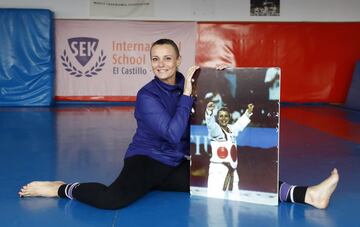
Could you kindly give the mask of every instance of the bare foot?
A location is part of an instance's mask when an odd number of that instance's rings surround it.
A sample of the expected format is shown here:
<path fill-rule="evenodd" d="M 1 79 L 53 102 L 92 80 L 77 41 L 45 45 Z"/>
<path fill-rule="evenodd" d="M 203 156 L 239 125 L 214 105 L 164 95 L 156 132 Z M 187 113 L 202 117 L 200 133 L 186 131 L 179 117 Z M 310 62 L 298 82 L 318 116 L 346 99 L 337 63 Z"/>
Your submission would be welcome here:
<path fill-rule="evenodd" d="M 66 183 L 60 181 L 34 181 L 22 187 L 20 191 L 18 193 L 20 197 L 33 197 L 37 196 L 44 197 L 57 197 L 58 195 L 58 190 L 61 185 Z"/>
<path fill-rule="evenodd" d="M 337 186 L 339 180 L 339 176 L 338 172 L 336 168 L 334 168 L 330 176 L 320 183 L 316 185 L 309 187 L 308 188 L 305 197 L 305 202 L 319 209 L 323 209 L 327 208 L 331 197 Z"/>

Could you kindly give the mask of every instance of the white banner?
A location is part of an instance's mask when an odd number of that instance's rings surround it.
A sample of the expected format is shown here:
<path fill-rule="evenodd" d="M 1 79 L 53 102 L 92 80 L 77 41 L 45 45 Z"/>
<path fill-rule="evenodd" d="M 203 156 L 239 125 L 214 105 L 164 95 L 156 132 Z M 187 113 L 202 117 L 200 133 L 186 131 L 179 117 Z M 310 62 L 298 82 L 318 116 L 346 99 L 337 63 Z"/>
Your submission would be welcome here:
<path fill-rule="evenodd" d="M 150 17 L 154 16 L 154 5 L 153 0 L 91 0 L 90 3 L 90 16 L 107 17 Z"/>
<path fill-rule="evenodd" d="M 182 57 L 182 63 L 179 69 L 182 72 L 186 72 L 187 68 L 195 63 L 195 47 L 196 23 L 192 22 L 152 22 L 73 20 L 56 20 L 56 93 L 57 99 L 84 100 L 104 100 L 119 101 L 134 100 L 137 92 L 142 86 L 154 78 L 151 68 L 149 52 L 152 43 L 161 38 L 169 38 L 175 41 L 179 46 Z"/>

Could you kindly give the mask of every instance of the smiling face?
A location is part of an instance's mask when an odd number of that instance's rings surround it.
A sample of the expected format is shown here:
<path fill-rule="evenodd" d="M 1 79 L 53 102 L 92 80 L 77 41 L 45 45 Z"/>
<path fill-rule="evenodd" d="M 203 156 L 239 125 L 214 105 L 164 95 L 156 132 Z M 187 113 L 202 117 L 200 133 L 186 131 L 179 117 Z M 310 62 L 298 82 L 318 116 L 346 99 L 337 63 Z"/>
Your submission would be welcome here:
<path fill-rule="evenodd" d="M 176 75 L 177 67 L 180 65 L 181 61 L 174 47 L 169 44 L 163 44 L 161 45 L 154 45 L 151 49 L 150 53 L 151 57 L 151 61 L 152 69 L 156 77 L 165 83 L 173 85 L 176 83 Z"/>
<path fill-rule="evenodd" d="M 222 128 L 226 128 L 229 123 L 230 119 L 230 115 L 228 111 L 224 110 L 220 110 L 218 113 L 217 118 L 217 120 L 219 124 Z"/>

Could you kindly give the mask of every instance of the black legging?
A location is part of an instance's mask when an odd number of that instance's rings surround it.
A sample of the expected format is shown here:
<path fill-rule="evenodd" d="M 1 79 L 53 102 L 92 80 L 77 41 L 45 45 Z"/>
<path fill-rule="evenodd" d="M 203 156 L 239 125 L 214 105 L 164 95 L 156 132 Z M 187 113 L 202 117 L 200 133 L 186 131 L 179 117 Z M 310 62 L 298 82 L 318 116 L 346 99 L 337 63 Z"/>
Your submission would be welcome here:
<path fill-rule="evenodd" d="M 64 184 L 59 188 L 58 195 L 63 198 L 67 198 L 65 191 L 69 192 L 74 199 L 101 209 L 119 209 L 127 206 L 152 190 L 176 191 L 181 192 L 189 192 L 190 186 L 189 178 L 190 168 L 189 161 L 185 160 L 177 167 L 172 167 L 161 163 L 148 157 L 138 155 L 124 159 L 124 166 L 118 178 L 109 186 L 98 183 Z M 296 202 L 304 203 L 306 191 L 307 187 L 294 187 L 293 193 L 290 195 L 289 187 L 284 187 L 284 191 L 279 190 L 279 196 L 282 194 L 288 195 L 281 201 Z M 279 187 L 284 183 L 279 182 Z"/>
<path fill-rule="evenodd" d="M 189 161 L 185 160 L 177 167 L 172 167 L 161 163 L 145 156 L 140 156 L 138 155 L 125 159 L 123 169 L 117 179 L 109 186 L 98 183 L 82 183 L 80 184 L 72 190 L 72 196 L 77 200 L 95 207 L 105 209 L 117 209 L 122 208 L 130 204 L 152 190 L 159 190 L 185 192 L 189 192 Z M 67 185 L 62 185 L 58 192 L 59 196 L 65 198 L 65 189 Z"/>

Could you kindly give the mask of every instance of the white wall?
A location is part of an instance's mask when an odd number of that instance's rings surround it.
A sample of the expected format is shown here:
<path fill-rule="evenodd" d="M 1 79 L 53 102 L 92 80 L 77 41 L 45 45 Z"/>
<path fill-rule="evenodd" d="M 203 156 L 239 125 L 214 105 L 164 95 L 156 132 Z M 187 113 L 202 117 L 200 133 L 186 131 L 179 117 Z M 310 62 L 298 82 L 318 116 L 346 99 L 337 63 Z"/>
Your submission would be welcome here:
<path fill-rule="evenodd" d="M 154 17 L 118 18 L 126 20 L 133 20 L 192 21 L 360 21 L 360 0 L 281 0 L 280 16 L 270 17 L 258 17 L 250 16 L 250 0 L 153 0 L 154 4 Z M 55 17 L 61 19 L 115 19 L 113 18 L 95 18 L 89 16 L 89 0 L 0 0 L 0 8 L 44 8 L 49 9 L 55 12 Z"/>

